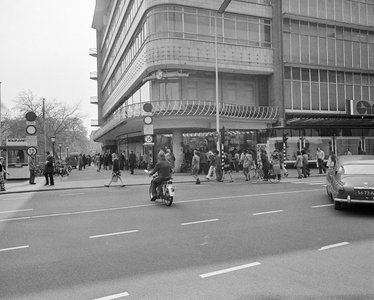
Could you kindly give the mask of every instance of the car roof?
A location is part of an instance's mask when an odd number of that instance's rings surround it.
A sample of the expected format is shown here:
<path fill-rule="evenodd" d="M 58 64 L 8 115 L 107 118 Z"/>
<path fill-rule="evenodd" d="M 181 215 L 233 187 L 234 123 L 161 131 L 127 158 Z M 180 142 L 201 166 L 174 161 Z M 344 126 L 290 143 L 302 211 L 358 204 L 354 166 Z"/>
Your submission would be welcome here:
<path fill-rule="evenodd" d="M 337 159 L 339 165 L 356 164 L 363 164 L 365 165 L 370 164 L 374 164 L 374 155 L 341 155 L 343 156 L 338 156 Z"/>

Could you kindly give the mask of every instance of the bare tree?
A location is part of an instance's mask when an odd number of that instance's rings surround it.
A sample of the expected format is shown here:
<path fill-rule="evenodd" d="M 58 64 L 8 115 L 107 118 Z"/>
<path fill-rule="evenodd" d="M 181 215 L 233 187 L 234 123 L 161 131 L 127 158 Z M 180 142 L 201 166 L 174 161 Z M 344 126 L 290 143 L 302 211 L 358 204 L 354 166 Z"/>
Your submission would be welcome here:
<path fill-rule="evenodd" d="M 22 122 L 23 128 L 26 126 L 25 116 L 27 112 L 32 111 L 37 115 L 36 123 L 38 140 L 38 150 L 44 153 L 44 148 L 51 147 L 51 137 L 56 137 L 56 144 L 62 144 L 64 148 L 69 147 L 69 149 L 79 151 L 87 149 L 89 142 L 87 135 L 87 131 L 83 125 L 82 119 L 86 116 L 80 112 L 80 101 L 70 106 L 64 102 L 59 102 L 55 99 L 51 100 L 45 100 L 44 115 L 43 112 L 43 99 L 37 96 L 30 91 L 23 91 L 18 94 L 16 101 L 16 109 L 17 119 Z M 14 126 L 13 134 L 19 134 L 19 126 Z M 45 147 L 44 140 L 44 136 L 46 136 L 47 147 Z M 74 149 L 75 147 L 79 147 L 79 149 Z M 24 132 L 22 136 L 26 136 Z"/>

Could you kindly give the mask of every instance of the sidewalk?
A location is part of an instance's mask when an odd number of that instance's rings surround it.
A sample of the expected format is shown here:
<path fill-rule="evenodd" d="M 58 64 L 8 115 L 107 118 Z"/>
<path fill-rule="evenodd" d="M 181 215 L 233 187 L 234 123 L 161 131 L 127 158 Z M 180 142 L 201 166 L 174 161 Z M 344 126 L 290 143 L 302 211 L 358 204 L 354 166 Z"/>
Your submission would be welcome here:
<path fill-rule="evenodd" d="M 54 176 L 55 186 L 45 186 L 45 177 L 37 177 L 35 181 L 36 185 L 30 185 L 28 180 L 9 180 L 5 182 L 6 191 L 0 192 L 0 194 L 22 193 L 29 192 L 35 192 L 55 190 L 68 190 L 90 188 L 107 188 L 103 186 L 109 183 L 111 176 L 111 170 L 102 170 L 98 173 L 95 166 L 86 167 L 80 171 L 74 168 L 69 177 Z M 121 171 L 121 176 L 122 180 L 126 186 L 143 185 L 149 185 L 151 180 L 146 172 L 137 168 L 132 176 L 128 170 Z M 176 173 L 172 175 L 174 183 L 185 183 L 187 182 L 194 183 L 195 179 L 188 173 Z M 288 169 L 289 175 L 288 177 L 282 177 L 283 181 L 297 180 L 297 173 L 296 169 Z M 244 181 L 244 176 L 242 171 L 237 172 L 233 171 L 232 176 L 234 181 Z M 318 169 L 311 169 L 311 177 L 324 177 L 324 174 L 318 174 Z M 111 184 L 110 188 L 120 188 L 121 182 Z M 201 182 L 207 182 L 205 175 L 199 175 Z M 229 183 L 229 176 L 226 175 L 224 183 Z M 215 182 L 214 177 L 208 182 Z"/>

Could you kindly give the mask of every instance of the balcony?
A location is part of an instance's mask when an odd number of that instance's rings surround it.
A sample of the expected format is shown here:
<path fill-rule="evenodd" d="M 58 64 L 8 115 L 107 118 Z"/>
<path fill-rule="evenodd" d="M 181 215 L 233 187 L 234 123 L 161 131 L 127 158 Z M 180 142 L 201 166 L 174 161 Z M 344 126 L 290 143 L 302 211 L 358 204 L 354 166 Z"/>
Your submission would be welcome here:
<path fill-rule="evenodd" d="M 97 57 L 97 49 L 95 48 L 90 48 L 89 51 L 89 55 L 93 57 Z"/>
<path fill-rule="evenodd" d="M 99 127 L 98 119 L 91 119 L 91 126 L 94 127 Z"/>
<path fill-rule="evenodd" d="M 90 79 L 95 80 L 97 80 L 98 76 L 97 78 L 97 72 L 90 72 Z"/>
<path fill-rule="evenodd" d="M 98 97 L 97 96 L 93 96 L 91 97 L 90 98 L 90 103 L 93 104 L 98 104 Z"/>
<path fill-rule="evenodd" d="M 216 114 L 216 103 L 213 101 L 208 101 L 174 100 L 169 100 L 165 101 L 151 101 L 153 108 L 151 114 L 155 117 L 179 116 L 187 118 L 190 117 L 198 117 L 215 118 Z M 239 120 L 246 120 L 268 122 L 274 122 L 278 120 L 279 116 L 279 111 L 278 107 L 250 106 L 239 105 L 230 103 L 221 103 L 220 108 L 219 115 L 230 121 Z M 144 102 L 122 107 L 112 114 L 96 133 L 93 139 L 97 139 L 109 132 L 125 121 L 128 121 L 133 118 L 140 118 L 146 115 L 143 108 Z"/>

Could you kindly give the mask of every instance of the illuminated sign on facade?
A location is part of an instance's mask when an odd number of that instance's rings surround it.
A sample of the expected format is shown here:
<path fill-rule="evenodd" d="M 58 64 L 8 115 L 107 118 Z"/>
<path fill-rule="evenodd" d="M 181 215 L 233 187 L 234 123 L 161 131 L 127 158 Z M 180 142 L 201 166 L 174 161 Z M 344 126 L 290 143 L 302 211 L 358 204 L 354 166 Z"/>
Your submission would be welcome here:
<path fill-rule="evenodd" d="M 374 116 L 374 101 L 354 100 L 346 100 L 346 111 L 347 115 L 353 115 L 370 116 Z"/>
<path fill-rule="evenodd" d="M 168 79 L 174 78 L 189 77 L 189 73 L 182 73 L 182 71 L 172 72 L 165 72 L 161 70 L 159 70 L 148 76 L 143 79 L 143 83 L 144 82 L 151 80 L 158 80 L 165 79 L 170 78 Z"/>

